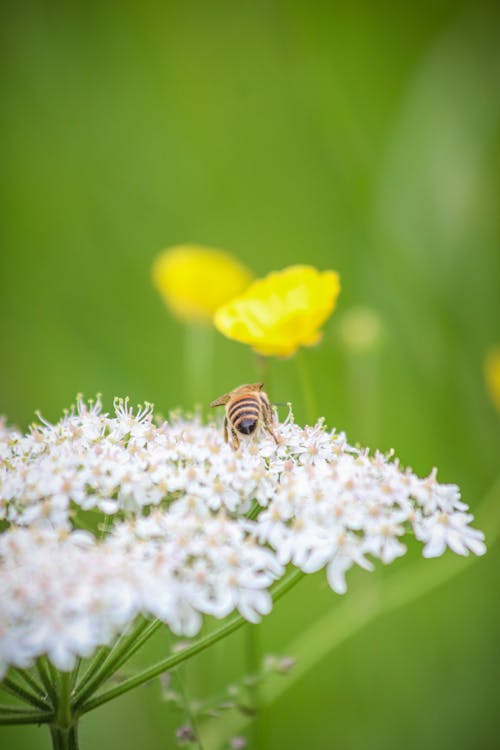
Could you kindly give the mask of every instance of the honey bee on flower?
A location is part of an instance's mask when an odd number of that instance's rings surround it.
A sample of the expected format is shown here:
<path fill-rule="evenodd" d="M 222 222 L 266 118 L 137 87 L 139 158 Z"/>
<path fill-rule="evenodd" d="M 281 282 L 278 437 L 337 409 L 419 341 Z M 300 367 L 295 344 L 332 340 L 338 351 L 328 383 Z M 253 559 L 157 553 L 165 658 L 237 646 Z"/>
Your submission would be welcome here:
<path fill-rule="evenodd" d="M 231 444 L 234 450 L 238 449 L 240 442 L 239 435 L 249 435 L 255 432 L 261 422 L 278 445 L 278 440 L 272 428 L 275 421 L 275 416 L 266 393 L 262 391 L 264 383 L 255 383 L 240 386 L 214 400 L 209 406 L 214 407 L 225 405 L 224 431 L 225 442 L 229 442 L 229 434 L 231 438 Z"/>

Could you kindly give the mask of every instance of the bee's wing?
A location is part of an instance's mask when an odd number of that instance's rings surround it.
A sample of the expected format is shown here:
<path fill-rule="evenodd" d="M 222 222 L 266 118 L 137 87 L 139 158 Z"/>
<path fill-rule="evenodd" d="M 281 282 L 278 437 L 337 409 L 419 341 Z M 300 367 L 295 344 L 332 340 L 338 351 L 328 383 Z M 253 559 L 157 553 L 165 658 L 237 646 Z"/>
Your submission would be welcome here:
<path fill-rule="evenodd" d="M 263 389 L 264 384 L 263 382 L 259 382 L 257 383 L 251 384 L 247 386 L 249 388 L 256 391 L 259 391 Z"/>
<path fill-rule="evenodd" d="M 221 405 L 225 405 L 229 400 L 231 396 L 232 392 L 229 392 L 219 397 L 210 404 L 210 407 L 216 407 Z"/>

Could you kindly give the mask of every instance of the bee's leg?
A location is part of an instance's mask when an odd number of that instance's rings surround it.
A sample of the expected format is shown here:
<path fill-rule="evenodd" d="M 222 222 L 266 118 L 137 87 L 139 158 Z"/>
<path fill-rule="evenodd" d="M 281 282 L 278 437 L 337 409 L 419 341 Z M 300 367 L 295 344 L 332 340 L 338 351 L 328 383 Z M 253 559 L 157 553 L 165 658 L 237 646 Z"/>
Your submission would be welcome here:
<path fill-rule="evenodd" d="M 272 408 L 267 399 L 262 399 L 263 413 L 263 419 L 265 428 L 270 434 L 273 438 L 277 446 L 279 443 L 278 439 L 273 430 L 272 427 L 275 421 L 275 415 Z"/>
<path fill-rule="evenodd" d="M 276 435 L 272 429 L 269 423 L 265 423 L 265 426 L 267 430 L 273 438 L 277 446 L 279 443 L 278 439 Z"/>
<path fill-rule="evenodd" d="M 227 416 L 225 416 L 224 421 L 224 440 L 227 444 L 228 442 L 228 421 Z"/>
<path fill-rule="evenodd" d="M 231 430 L 232 440 L 232 444 L 233 450 L 238 450 L 240 443 L 236 430 L 233 427 Z"/>

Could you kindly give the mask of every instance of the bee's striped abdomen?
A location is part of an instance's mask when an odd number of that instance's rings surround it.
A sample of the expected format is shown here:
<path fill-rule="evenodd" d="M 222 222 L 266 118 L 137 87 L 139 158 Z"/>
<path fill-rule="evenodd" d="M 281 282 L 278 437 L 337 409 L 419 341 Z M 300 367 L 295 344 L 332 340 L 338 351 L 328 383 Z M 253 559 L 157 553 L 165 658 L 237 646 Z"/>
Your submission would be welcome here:
<path fill-rule="evenodd" d="M 228 406 L 228 417 L 231 424 L 237 431 L 246 435 L 250 434 L 256 429 L 260 415 L 260 403 L 258 397 L 248 396 L 236 400 Z"/>

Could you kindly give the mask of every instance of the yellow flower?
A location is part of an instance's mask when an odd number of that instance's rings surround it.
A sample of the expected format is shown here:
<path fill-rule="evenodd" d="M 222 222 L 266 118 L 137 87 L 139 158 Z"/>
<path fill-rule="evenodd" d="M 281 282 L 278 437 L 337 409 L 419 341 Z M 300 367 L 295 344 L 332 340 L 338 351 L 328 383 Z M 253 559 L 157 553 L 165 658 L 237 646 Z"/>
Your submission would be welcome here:
<path fill-rule="evenodd" d="M 252 283 L 244 293 L 218 309 L 214 317 L 214 323 L 217 329 L 227 337 L 250 345 L 259 354 L 285 357 L 293 355 L 300 346 L 315 345 L 322 337 L 320 329 L 334 309 L 340 286 L 338 274 L 332 270 L 321 272 L 311 266 L 297 265 L 269 275 Z"/>
<path fill-rule="evenodd" d="M 153 283 L 167 305 L 175 315 L 187 322 L 210 323 L 214 313 L 221 305 L 244 291 L 251 281 L 252 276 L 249 270 L 228 253 L 220 250 L 196 245 L 186 244 L 166 249 L 154 260 L 152 271 Z"/>
<path fill-rule="evenodd" d="M 491 400 L 500 413 L 500 346 L 496 346 L 492 347 L 487 351 L 484 364 L 484 370 L 487 387 Z"/>

